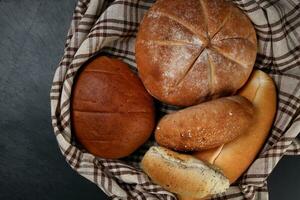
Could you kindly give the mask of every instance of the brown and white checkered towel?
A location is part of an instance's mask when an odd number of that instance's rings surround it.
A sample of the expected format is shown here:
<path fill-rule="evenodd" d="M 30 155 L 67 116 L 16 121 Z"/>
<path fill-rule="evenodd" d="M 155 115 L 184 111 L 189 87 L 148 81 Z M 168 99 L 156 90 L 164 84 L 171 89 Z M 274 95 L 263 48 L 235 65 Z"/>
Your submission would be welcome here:
<path fill-rule="evenodd" d="M 134 48 L 136 34 L 141 20 L 144 14 L 155 1 L 149 0 L 79 0 L 74 12 L 65 47 L 64 55 L 55 74 L 51 90 L 51 111 L 52 123 L 57 141 L 60 149 L 70 166 L 81 175 L 98 185 L 111 199 L 170 199 L 177 199 L 174 195 L 166 191 L 159 186 L 152 183 L 139 167 L 139 161 L 144 153 L 154 141 L 150 140 L 133 155 L 123 160 L 111 160 L 98 158 L 77 147 L 72 137 L 70 118 L 70 100 L 73 81 L 77 71 L 87 60 L 99 53 L 106 53 L 117 57 L 129 64 L 132 70 L 136 72 L 136 68 Z M 231 186 L 225 194 L 216 195 L 213 199 L 268 199 L 267 184 L 267 178 L 283 155 L 293 155 L 300 154 L 300 142 L 295 139 L 300 131 L 300 0 L 231 0 L 246 13 L 254 24 L 258 36 L 259 50 L 255 67 L 267 72 L 276 83 L 278 94 L 278 104 L 276 118 L 268 139 L 264 147 L 252 165 L 235 186 Z M 166 113 L 178 108 L 159 103 L 157 110 Z"/>

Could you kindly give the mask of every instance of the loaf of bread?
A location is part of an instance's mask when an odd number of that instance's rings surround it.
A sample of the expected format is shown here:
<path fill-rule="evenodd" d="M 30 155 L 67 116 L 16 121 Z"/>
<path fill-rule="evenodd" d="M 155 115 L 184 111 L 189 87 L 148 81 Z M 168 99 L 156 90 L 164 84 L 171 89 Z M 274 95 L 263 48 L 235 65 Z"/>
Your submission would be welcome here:
<path fill-rule="evenodd" d="M 195 105 L 203 101 L 233 94 L 245 84 L 253 68 L 255 62 L 257 50 L 257 44 L 255 31 L 250 21 L 245 14 L 230 2 L 223 0 L 158 0 L 145 15 L 139 27 L 136 43 L 136 61 L 140 76 L 146 88 L 151 95 L 163 102 L 174 105 L 185 106 Z"/>
<path fill-rule="evenodd" d="M 225 97 L 202 103 L 198 105 L 189 107 L 180 111 L 165 115 L 159 122 L 155 131 L 155 139 L 159 145 L 178 151 L 196 151 L 208 149 L 216 147 L 233 140 L 237 137 L 246 132 L 248 128 L 253 124 L 252 120 L 254 112 L 253 107 L 249 101 L 245 98 L 240 96 L 233 96 L 229 97 Z"/>
<path fill-rule="evenodd" d="M 146 91 L 142 83 L 136 75 L 130 71 L 128 65 L 119 60 L 106 57 L 97 57 L 85 66 L 77 78 L 72 93 L 72 111 L 71 115 L 72 119 L 72 124 L 77 140 L 91 153 L 97 156 L 105 158 L 121 158 L 129 155 L 147 140 L 153 130 L 155 124 L 154 117 L 154 110 L 153 99 Z"/>
<path fill-rule="evenodd" d="M 235 182 L 245 171 L 253 161 L 266 140 L 274 118 L 276 110 L 276 90 L 272 79 L 265 73 L 259 70 L 255 70 L 247 83 L 238 93 L 240 95 L 251 101 L 254 107 L 254 122 L 247 131 L 247 132 L 234 140 L 217 148 L 205 151 L 197 152 L 193 156 L 217 166 L 223 171 L 225 176 L 229 179 L 231 183 Z"/>
<path fill-rule="evenodd" d="M 218 193 L 225 192 L 229 185 L 229 181 L 222 174 L 218 169 L 211 165 L 205 163 L 189 155 L 180 154 L 167 149 L 162 147 L 151 147 L 145 155 L 142 160 L 141 165 L 142 169 L 146 172 L 153 182 L 159 184 L 164 188 L 169 191 L 177 194 L 181 196 L 188 197 L 201 198 L 209 195 Z"/>

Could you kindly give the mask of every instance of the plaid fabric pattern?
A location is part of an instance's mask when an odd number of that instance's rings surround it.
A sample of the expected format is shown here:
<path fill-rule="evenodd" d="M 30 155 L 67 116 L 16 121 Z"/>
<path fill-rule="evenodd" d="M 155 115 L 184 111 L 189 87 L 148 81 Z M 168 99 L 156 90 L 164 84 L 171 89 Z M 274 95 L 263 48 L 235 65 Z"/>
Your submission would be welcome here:
<path fill-rule="evenodd" d="M 139 162 L 147 149 L 155 143 L 153 138 L 130 157 L 120 160 L 111 160 L 98 158 L 86 152 L 78 146 L 72 137 L 70 118 L 70 100 L 73 81 L 78 69 L 90 58 L 102 52 L 121 59 L 130 65 L 131 69 L 136 72 L 134 45 L 139 23 L 145 13 L 155 1 L 149 0 L 79 0 L 74 12 L 70 28 L 67 37 L 63 56 L 54 76 L 50 95 L 51 103 L 51 114 L 54 131 L 60 149 L 70 166 L 81 175 L 98 185 L 111 199 L 142 199 L 152 200 L 162 199 L 173 200 L 177 197 L 151 182 L 147 175 L 143 173 L 139 166 Z M 258 37 L 259 49 L 255 67 L 268 73 L 276 83 L 278 95 L 278 101 L 276 118 L 268 139 L 257 158 L 235 186 L 231 186 L 229 190 L 225 193 L 214 196 L 212 199 L 268 199 L 267 178 L 283 155 L 300 155 L 300 142 L 296 138 L 300 131 L 300 0 L 232 0 L 232 2 L 245 12 L 254 24 Z M 157 102 L 157 108 L 163 114 L 177 110 L 178 108 Z"/>

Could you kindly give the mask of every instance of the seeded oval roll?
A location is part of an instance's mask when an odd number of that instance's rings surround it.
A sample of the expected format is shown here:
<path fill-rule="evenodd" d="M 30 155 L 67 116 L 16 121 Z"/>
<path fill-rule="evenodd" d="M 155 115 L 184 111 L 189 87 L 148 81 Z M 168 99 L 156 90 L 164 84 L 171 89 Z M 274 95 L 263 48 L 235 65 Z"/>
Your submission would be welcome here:
<path fill-rule="evenodd" d="M 155 139 L 159 145 L 178 151 L 196 151 L 208 149 L 216 147 L 231 141 L 246 132 L 252 123 L 254 111 L 252 104 L 245 98 L 240 96 L 233 96 L 229 97 L 225 97 L 199 104 L 199 105 L 189 107 L 180 111 L 165 115 L 159 122 L 155 131 Z"/>

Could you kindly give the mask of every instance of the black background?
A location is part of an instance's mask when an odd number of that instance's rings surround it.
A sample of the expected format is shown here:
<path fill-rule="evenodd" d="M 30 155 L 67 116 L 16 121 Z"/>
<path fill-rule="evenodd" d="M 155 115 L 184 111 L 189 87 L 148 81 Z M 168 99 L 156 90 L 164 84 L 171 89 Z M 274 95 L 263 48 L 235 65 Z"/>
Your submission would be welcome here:
<path fill-rule="evenodd" d="M 80 176 L 68 166 L 58 148 L 52 129 L 50 119 L 50 106 L 49 93 L 54 72 L 63 53 L 64 43 L 76 0 L 0 0 L 0 200 L 37 199 L 61 200 L 66 199 L 82 200 L 87 199 L 107 199 L 103 192 L 93 184 Z M 280 162 L 269 179 L 270 200 L 277 200 L 287 199 L 289 200 L 300 199 L 300 157 L 289 157 L 285 156 Z"/>

